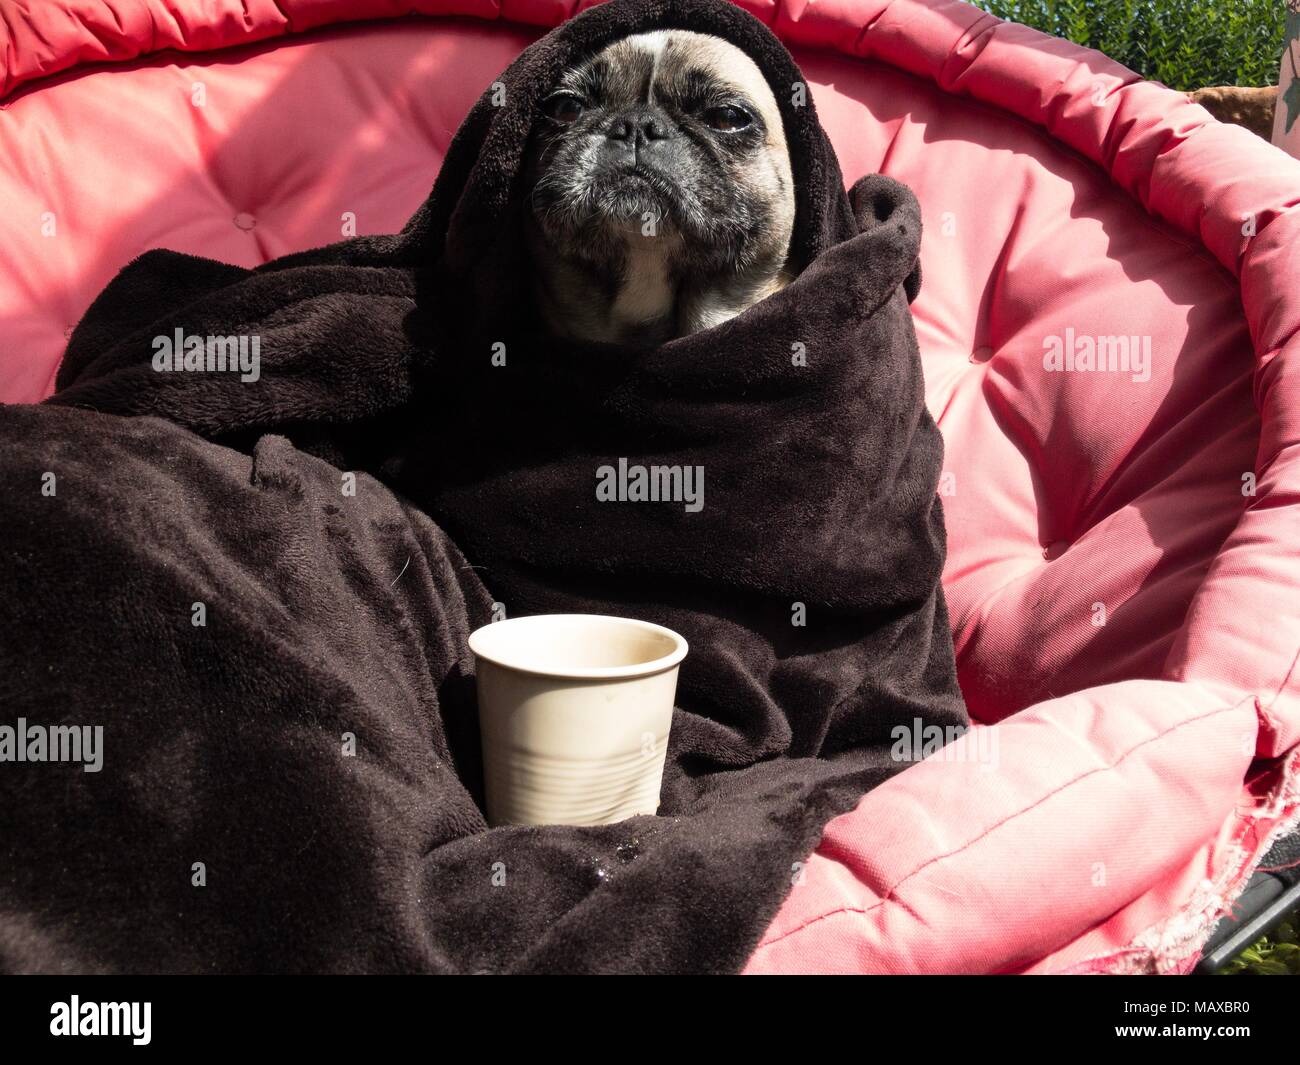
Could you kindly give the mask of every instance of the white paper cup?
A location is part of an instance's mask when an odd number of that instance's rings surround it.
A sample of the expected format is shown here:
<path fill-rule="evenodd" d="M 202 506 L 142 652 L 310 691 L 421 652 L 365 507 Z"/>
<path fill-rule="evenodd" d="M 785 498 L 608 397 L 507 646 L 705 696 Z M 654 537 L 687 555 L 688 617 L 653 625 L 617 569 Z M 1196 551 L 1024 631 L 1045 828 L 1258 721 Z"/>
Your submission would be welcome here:
<path fill-rule="evenodd" d="M 598 615 L 556 614 L 514 618 L 486 625 L 469 635 L 469 646 L 475 655 L 488 822 L 492 825 L 519 824 L 599 825 L 657 811 L 679 666 L 689 649 L 684 638 L 668 628 L 632 619 Z"/>

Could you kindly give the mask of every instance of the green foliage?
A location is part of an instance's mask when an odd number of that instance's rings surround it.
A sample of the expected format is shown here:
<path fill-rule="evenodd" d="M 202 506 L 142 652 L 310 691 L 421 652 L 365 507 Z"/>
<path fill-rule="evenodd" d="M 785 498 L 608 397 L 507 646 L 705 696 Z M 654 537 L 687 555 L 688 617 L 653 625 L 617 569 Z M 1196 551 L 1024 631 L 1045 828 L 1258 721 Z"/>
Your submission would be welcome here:
<path fill-rule="evenodd" d="M 1100 50 L 1144 76 L 1181 90 L 1224 84 L 1260 86 L 1276 84 L 1284 43 L 1283 38 L 1287 11 L 1283 0 L 972 0 L 978 6 L 991 13 Z"/>
<path fill-rule="evenodd" d="M 1300 914 L 1283 922 L 1270 937 L 1259 940 L 1221 970 L 1222 975 L 1300 975 Z"/>

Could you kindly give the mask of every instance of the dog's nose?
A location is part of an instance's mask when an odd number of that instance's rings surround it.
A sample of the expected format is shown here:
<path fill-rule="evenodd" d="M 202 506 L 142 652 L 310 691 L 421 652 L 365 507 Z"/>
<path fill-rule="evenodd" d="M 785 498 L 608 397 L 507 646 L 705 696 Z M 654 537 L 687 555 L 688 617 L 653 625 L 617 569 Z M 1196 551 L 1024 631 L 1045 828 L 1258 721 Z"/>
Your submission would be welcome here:
<path fill-rule="evenodd" d="M 623 113 L 612 119 L 607 129 L 607 137 L 612 140 L 629 144 L 669 139 L 671 135 L 668 124 L 664 117 L 654 109 L 644 107 Z"/>

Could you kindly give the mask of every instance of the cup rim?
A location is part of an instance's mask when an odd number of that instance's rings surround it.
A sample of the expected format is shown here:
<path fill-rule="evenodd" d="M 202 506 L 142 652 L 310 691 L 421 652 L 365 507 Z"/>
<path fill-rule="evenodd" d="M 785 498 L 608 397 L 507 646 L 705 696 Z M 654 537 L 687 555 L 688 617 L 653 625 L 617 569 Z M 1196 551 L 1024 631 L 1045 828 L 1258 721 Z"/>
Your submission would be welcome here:
<path fill-rule="evenodd" d="M 474 630 L 468 637 L 469 648 L 477 658 L 513 672 L 530 675 L 580 680 L 591 679 L 625 679 L 647 677 L 678 666 L 688 653 L 690 645 L 679 633 L 660 625 L 639 619 L 612 615 L 572 613 L 525 615 L 489 623 Z M 483 648 L 484 632 L 504 626 L 534 625 L 544 621 L 571 620 L 612 622 L 665 636 L 673 642 L 673 649 L 667 654 L 647 662 L 623 666 L 558 668 L 553 669 L 522 666 Z"/>

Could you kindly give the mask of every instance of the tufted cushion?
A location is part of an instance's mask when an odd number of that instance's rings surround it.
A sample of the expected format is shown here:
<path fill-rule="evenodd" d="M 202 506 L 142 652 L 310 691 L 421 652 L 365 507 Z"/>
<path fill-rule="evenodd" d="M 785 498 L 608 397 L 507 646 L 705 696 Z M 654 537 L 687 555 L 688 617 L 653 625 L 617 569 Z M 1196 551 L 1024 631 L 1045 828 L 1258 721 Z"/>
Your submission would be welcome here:
<path fill-rule="evenodd" d="M 1300 355 L 1300 164 L 1096 54 L 990 18 L 958 0 L 746 3 L 793 46 L 850 180 L 877 169 L 911 184 L 925 208 L 924 287 L 914 307 L 932 408 L 949 445 L 943 491 L 951 544 L 946 579 L 963 689 L 980 727 L 940 758 L 917 765 L 832 824 L 751 963 L 751 970 L 994 971 L 1184 968 L 1275 832 L 1300 812 L 1296 657 L 1300 642 L 1300 410 L 1296 385 Z M 0 399 L 33 402 L 49 392 L 65 336 L 99 288 L 131 257 L 159 245 L 246 265 L 350 234 L 396 230 L 427 192 L 450 137 L 473 100 L 526 42 L 570 11 L 557 0 L 135 0 L 56 0 L 0 24 L 8 95 L 0 121 Z M 1100 345 L 1123 367 L 1057 368 L 1050 356 Z M 413 11 L 474 18 L 395 18 Z"/>

